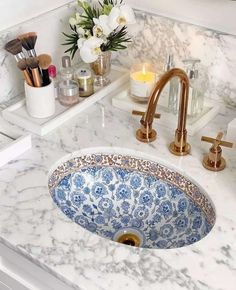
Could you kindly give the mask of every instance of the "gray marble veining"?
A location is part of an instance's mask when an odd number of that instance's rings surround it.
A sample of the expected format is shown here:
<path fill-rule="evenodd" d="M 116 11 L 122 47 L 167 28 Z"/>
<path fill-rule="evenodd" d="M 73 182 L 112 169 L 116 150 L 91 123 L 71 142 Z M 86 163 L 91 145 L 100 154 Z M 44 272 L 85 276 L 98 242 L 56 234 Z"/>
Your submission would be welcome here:
<path fill-rule="evenodd" d="M 236 219 L 235 215 L 236 205 L 235 187 L 236 183 L 236 153 L 235 149 L 225 149 L 223 154 L 229 165 L 223 172 L 215 173 L 206 171 L 202 166 L 201 161 L 203 154 L 209 151 L 209 144 L 200 143 L 200 136 L 226 129 L 225 125 L 233 116 L 235 110 L 229 109 L 222 113 L 195 136 L 188 139 L 192 147 L 192 154 L 183 158 L 179 158 L 169 153 L 167 145 L 173 139 L 175 127 L 170 130 L 160 126 L 156 121 L 154 125 L 158 130 L 158 139 L 149 145 L 138 142 L 135 138 L 135 130 L 140 122 L 136 117 L 112 107 L 110 98 L 105 98 L 49 134 L 42 139 L 34 135 L 32 149 L 25 153 L 21 157 L 0 169 L 0 237 L 1 241 L 30 259 L 51 273 L 79 290 L 151 290 L 234 290 L 236 281 L 236 248 L 235 244 L 236 234 Z M 61 212 L 53 202 L 50 196 L 47 185 L 50 168 L 55 167 L 58 161 L 66 155 L 71 159 L 71 153 L 79 150 L 78 154 L 94 150 L 89 147 L 104 147 L 111 152 L 119 147 L 119 153 L 126 153 L 126 147 L 136 154 L 141 154 L 142 158 L 148 155 L 168 163 L 189 175 L 206 190 L 215 205 L 217 214 L 216 224 L 209 235 L 194 245 L 178 249 L 168 250 L 151 250 L 128 247 L 110 241 L 90 233 L 74 223 Z"/>

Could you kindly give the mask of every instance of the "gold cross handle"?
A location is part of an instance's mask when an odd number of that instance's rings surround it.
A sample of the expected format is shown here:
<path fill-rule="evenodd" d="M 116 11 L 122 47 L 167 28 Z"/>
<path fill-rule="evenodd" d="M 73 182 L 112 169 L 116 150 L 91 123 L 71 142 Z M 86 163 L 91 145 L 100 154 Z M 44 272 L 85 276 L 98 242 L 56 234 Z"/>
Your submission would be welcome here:
<path fill-rule="evenodd" d="M 233 143 L 225 141 L 222 141 L 223 135 L 222 131 L 221 133 L 220 131 L 215 139 L 210 137 L 202 136 L 201 141 L 206 141 L 204 142 L 212 143 L 214 147 L 215 148 L 219 146 L 223 146 L 226 147 L 231 148 L 233 147 Z"/>
<path fill-rule="evenodd" d="M 221 133 L 220 131 L 215 139 L 210 137 L 202 136 L 201 140 L 213 144 L 210 149 L 208 154 L 204 157 L 203 162 L 203 166 L 207 169 L 213 171 L 220 171 L 224 169 L 226 165 L 226 161 L 225 160 L 222 156 L 222 150 L 220 146 L 231 148 L 233 147 L 233 143 L 225 141 L 222 141 L 223 135 L 222 131 Z"/>
<path fill-rule="evenodd" d="M 138 110 L 133 110 L 132 113 L 132 115 L 144 116 L 145 114 L 145 112 L 137 111 Z M 157 113 L 155 113 L 154 116 L 154 118 L 160 119 L 161 118 L 161 114 Z"/>

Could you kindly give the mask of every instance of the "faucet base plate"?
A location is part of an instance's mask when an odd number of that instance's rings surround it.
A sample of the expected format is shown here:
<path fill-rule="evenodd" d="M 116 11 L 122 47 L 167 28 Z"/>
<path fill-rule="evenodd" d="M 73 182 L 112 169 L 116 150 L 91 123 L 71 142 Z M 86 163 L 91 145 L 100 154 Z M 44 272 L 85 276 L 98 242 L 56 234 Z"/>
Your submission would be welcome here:
<path fill-rule="evenodd" d="M 178 148 L 175 144 L 175 142 L 173 142 L 169 145 L 169 149 L 172 154 L 179 156 L 184 156 L 189 154 L 191 149 L 191 147 L 189 143 L 187 143 L 185 147 L 184 146 L 183 150 L 181 150 L 180 152 L 179 147 Z"/>
<path fill-rule="evenodd" d="M 213 162 L 210 162 L 208 155 L 207 154 L 204 158 L 202 163 L 205 169 L 216 172 L 221 171 L 226 167 L 226 162 L 224 158 L 222 156 L 219 163 L 218 161 L 218 164 Z"/>
<path fill-rule="evenodd" d="M 145 133 L 140 129 L 139 128 L 136 132 L 136 136 L 137 140 L 138 140 L 145 143 L 149 143 L 155 140 L 156 140 L 157 136 L 157 134 L 155 130 L 153 129 L 148 133 L 147 134 Z"/>

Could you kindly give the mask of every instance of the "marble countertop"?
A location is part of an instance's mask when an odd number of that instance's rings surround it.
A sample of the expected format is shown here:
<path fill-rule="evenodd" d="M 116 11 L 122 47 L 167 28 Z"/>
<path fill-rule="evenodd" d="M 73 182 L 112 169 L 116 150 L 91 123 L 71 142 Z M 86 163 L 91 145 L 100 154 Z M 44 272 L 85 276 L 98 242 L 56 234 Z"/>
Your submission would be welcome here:
<path fill-rule="evenodd" d="M 158 139 L 150 144 L 142 144 L 135 139 L 135 131 L 139 125 L 139 118 L 112 107 L 111 100 L 107 97 L 43 138 L 33 136 L 33 148 L 25 153 L 21 157 L 0 169 L 0 238 L 2 242 L 30 259 L 76 289 L 89 290 L 116 290 L 120 289 L 139 290 L 216 290 L 235 290 L 236 281 L 236 149 L 222 149 L 228 166 L 223 172 L 215 173 L 205 170 L 202 166 L 201 162 L 203 154 L 208 152 L 209 144 L 200 142 L 201 135 L 214 136 L 221 130 L 225 131 L 228 123 L 235 115 L 235 111 L 226 109 L 220 114 L 207 126 L 188 141 L 192 144 L 192 153 L 185 157 L 177 157 L 169 153 L 168 144 L 172 141 L 174 134 L 174 128 L 170 130 L 160 126 L 156 120 L 153 127 L 158 128 Z M 126 246 L 104 239 L 89 232 L 74 223 L 61 212 L 51 199 L 47 185 L 49 172 L 58 160 L 71 153 L 82 149 L 102 147 L 129 149 L 147 154 L 165 164 L 170 164 L 189 176 L 206 189 L 215 206 L 217 215 L 216 223 L 209 235 L 195 244 L 183 248 L 167 250 L 150 250 Z"/>

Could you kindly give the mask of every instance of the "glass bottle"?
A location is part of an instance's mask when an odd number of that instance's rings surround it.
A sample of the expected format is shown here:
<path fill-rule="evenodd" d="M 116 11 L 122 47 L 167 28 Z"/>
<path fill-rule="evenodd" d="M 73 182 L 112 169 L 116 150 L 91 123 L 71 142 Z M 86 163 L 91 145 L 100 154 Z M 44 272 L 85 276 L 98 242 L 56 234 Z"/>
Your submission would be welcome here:
<path fill-rule="evenodd" d="M 189 92 L 188 111 L 188 115 L 192 117 L 194 117 L 202 113 L 204 106 L 204 95 L 201 91 L 201 84 L 200 84 L 198 68 L 197 67 L 201 60 L 197 59 L 185 59 L 187 60 L 183 60 L 183 62 L 185 66 L 185 70 L 189 78 L 190 83 Z"/>
<path fill-rule="evenodd" d="M 74 70 L 71 65 L 71 61 L 69 56 L 63 56 L 62 59 L 62 67 L 60 71 L 60 76 L 62 80 L 73 80 L 74 72 Z"/>
<path fill-rule="evenodd" d="M 168 111 L 176 115 L 178 111 L 179 97 L 179 79 L 176 77 L 175 77 L 170 80 L 168 90 Z M 171 54 L 169 54 L 167 58 L 165 69 L 166 72 L 170 70 L 175 67 L 174 60 L 174 56 Z"/>

